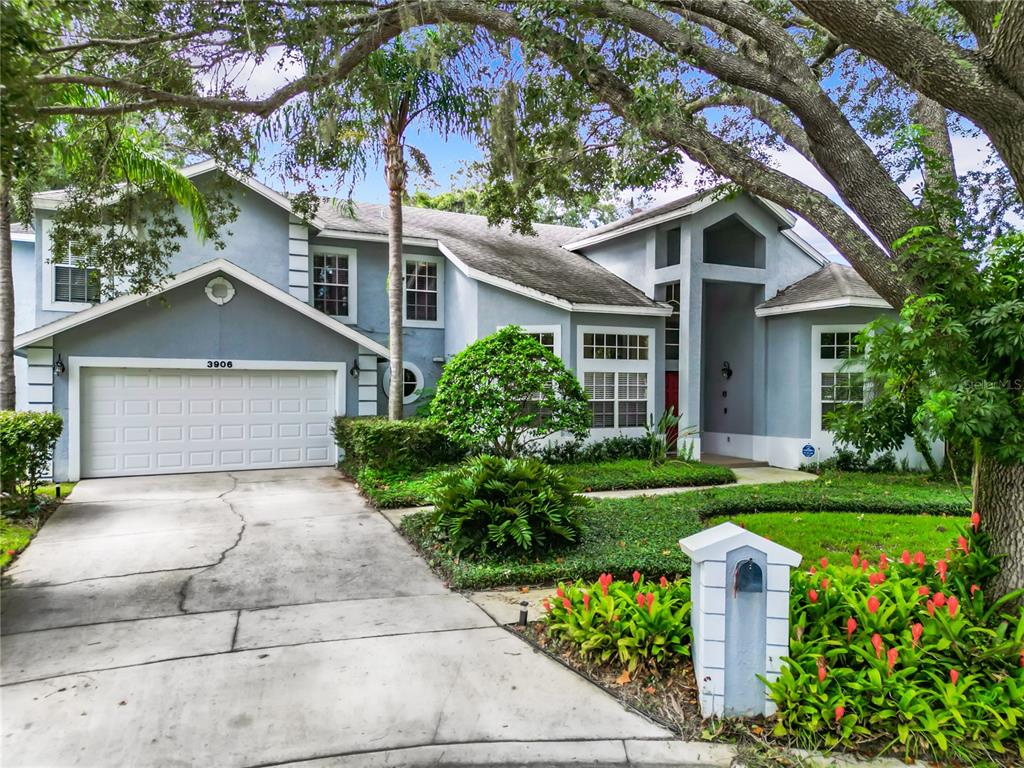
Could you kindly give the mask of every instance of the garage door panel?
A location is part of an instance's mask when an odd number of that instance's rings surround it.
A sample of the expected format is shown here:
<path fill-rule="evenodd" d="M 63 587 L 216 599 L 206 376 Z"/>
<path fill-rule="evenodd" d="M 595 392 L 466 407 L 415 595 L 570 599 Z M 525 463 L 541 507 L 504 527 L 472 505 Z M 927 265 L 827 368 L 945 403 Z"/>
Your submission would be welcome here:
<path fill-rule="evenodd" d="M 81 380 L 81 468 L 83 477 L 124 475 L 329 464 L 334 452 L 329 426 L 333 413 L 335 378 L 333 371 L 190 371 L 85 368 Z"/>

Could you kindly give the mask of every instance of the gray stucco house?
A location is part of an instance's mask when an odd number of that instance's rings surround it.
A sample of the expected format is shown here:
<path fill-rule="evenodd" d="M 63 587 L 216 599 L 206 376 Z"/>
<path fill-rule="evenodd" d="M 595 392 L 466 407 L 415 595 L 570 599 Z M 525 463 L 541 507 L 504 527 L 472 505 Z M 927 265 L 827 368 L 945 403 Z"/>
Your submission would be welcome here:
<path fill-rule="evenodd" d="M 856 330 L 889 307 L 851 268 L 830 263 L 792 232 L 795 217 L 772 203 L 745 194 L 722 199 L 711 193 L 688 196 L 595 230 L 540 225 L 532 238 L 489 227 L 482 217 L 414 208 L 405 209 L 406 409 L 414 410 L 421 390 L 434 386 L 446 360 L 473 341 L 513 323 L 536 335 L 577 374 L 592 399 L 593 438 L 639 433 L 670 404 L 700 430 L 693 449 L 795 468 L 810 450 L 827 457 L 834 449 L 820 417 L 838 402 L 863 399 L 864 389 L 855 372 L 840 370 Z M 50 253 L 49 232 L 61 192 L 37 194 L 34 229 L 15 233 L 15 266 L 19 407 L 60 412 L 67 425 L 53 459 L 58 479 L 331 464 L 338 458 L 328 425 L 335 414 L 367 416 L 387 411 L 386 208 L 358 203 L 351 209 L 325 201 L 310 222 L 294 216 L 287 197 L 248 177 L 234 177 L 233 193 L 240 212 L 223 252 L 189 238 L 170 265 L 175 277 L 154 293 L 99 302 L 89 287 L 88 270 Z M 205 162 L 186 170 L 200 187 L 221 170 Z"/>

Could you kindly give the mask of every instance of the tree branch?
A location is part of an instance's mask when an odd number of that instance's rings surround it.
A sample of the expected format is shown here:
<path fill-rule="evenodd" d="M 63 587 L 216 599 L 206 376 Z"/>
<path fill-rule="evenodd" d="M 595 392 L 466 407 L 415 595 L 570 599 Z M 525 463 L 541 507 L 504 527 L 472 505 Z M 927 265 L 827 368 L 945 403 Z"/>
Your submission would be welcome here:
<path fill-rule="evenodd" d="M 1001 0 L 946 0 L 947 4 L 953 8 L 964 20 L 976 39 L 980 49 L 990 42 L 997 13 L 1004 4 Z"/>

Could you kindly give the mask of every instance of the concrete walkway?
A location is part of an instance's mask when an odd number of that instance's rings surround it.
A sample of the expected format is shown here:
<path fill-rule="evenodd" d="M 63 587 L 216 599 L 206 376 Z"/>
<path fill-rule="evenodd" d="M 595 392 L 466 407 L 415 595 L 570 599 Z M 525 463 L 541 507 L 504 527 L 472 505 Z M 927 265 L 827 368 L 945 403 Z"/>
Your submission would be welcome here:
<path fill-rule="evenodd" d="M 624 498 L 667 495 L 716 488 L 724 488 L 748 485 L 772 484 L 787 482 L 799 482 L 818 479 L 817 475 L 801 471 L 769 467 L 742 467 L 732 469 L 737 478 L 736 482 L 723 485 L 711 485 L 644 489 L 635 489 L 589 492 L 581 494 L 591 498 Z M 403 518 L 411 514 L 432 509 L 431 505 L 409 508 L 387 509 L 380 512 L 395 525 Z"/>
<path fill-rule="evenodd" d="M 2 594 L 2 748 L 4 766 L 186 766 L 528 764 L 728 765 L 732 754 L 725 748 L 668 741 L 669 734 L 501 628 L 465 597 L 448 592 L 398 534 L 334 470 L 318 469 L 82 481 L 9 573 L 13 583 Z"/>

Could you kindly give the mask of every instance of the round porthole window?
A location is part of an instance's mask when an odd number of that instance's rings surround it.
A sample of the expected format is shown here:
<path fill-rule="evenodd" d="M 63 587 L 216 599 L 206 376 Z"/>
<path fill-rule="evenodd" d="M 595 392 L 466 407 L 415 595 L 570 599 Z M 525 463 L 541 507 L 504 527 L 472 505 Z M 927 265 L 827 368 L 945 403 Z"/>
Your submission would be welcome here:
<path fill-rule="evenodd" d="M 422 373 L 418 367 L 410 363 L 406 363 L 404 368 L 403 387 L 403 404 L 409 404 L 414 403 L 419 397 L 424 385 Z M 383 375 L 382 385 L 386 396 L 390 390 L 391 377 L 390 374 L 390 368 L 386 368 Z"/>
<path fill-rule="evenodd" d="M 218 305 L 223 305 L 229 302 L 235 294 L 235 290 L 231 282 L 224 278 L 219 276 L 210 280 L 207 284 L 205 290 L 206 294 L 211 301 Z"/>

